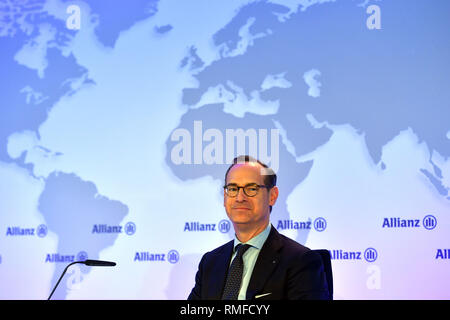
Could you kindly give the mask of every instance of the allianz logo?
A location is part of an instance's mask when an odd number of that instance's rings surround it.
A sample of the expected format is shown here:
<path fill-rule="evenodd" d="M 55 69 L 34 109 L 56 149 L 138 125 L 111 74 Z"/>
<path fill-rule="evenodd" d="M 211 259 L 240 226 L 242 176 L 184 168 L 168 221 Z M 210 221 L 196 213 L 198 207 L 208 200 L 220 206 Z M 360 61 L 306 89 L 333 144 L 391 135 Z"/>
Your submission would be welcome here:
<path fill-rule="evenodd" d="M 139 252 L 135 252 L 134 258 L 133 261 L 136 262 L 166 262 L 166 261 L 173 264 L 178 262 L 180 258 L 180 253 L 176 250 L 171 250 L 167 253 L 159 253 L 144 251 Z"/>
<path fill-rule="evenodd" d="M 368 262 L 372 262 L 376 261 L 378 257 L 378 253 L 376 249 L 370 247 L 362 251 L 350 251 L 339 249 L 335 249 L 329 250 L 330 254 L 330 258 L 333 260 L 337 260 L 356 261 L 360 260 L 360 261 L 364 260 Z"/>
<path fill-rule="evenodd" d="M 183 231 L 186 232 L 193 232 L 214 231 L 218 231 L 222 233 L 227 233 L 229 232 L 231 228 L 231 224 L 229 220 L 222 220 L 217 223 L 218 224 L 212 223 L 201 223 L 197 221 L 185 222 L 184 225 Z"/>
<path fill-rule="evenodd" d="M 47 253 L 45 258 L 45 262 L 48 263 L 69 263 L 77 261 L 83 261 L 88 259 L 88 255 L 86 251 L 81 251 L 76 254 L 71 254 L 51 253 Z"/>
<path fill-rule="evenodd" d="M 382 228 L 420 228 L 423 226 L 425 229 L 430 230 L 434 229 L 437 225 L 437 219 L 432 215 L 427 215 L 422 219 L 406 219 L 398 217 L 386 217 L 383 219 Z"/>
<path fill-rule="evenodd" d="M 133 222 L 129 222 L 124 225 L 126 226 L 119 225 L 97 224 L 93 225 L 91 233 L 94 234 L 112 234 L 125 233 L 128 235 L 133 235 L 136 231 L 136 226 Z"/>
<path fill-rule="evenodd" d="M 313 222 L 311 218 L 306 221 L 284 220 L 278 220 L 276 227 L 277 230 L 287 230 L 291 229 L 298 230 L 309 230 L 313 228 L 317 231 L 320 232 L 324 231 L 326 229 L 327 225 L 326 219 L 322 217 L 318 217 Z"/>
<path fill-rule="evenodd" d="M 46 225 L 42 224 L 41 224 L 35 228 L 31 227 L 27 227 L 13 226 L 8 226 L 6 229 L 6 236 L 36 236 L 41 237 L 41 238 L 46 236 L 48 232 L 48 229 Z"/>
<path fill-rule="evenodd" d="M 435 259 L 450 260 L 450 249 L 437 249 Z"/>

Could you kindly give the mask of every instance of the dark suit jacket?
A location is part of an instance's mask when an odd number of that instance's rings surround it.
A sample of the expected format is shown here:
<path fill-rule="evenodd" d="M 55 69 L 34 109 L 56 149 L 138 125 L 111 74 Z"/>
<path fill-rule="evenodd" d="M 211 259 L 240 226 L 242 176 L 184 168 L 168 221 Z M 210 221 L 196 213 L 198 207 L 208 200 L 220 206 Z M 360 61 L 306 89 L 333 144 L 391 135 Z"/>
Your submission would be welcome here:
<path fill-rule="evenodd" d="M 272 300 L 287 299 L 329 299 L 327 283 L 321 258 L 317 253 L 281 234 L 272 226 L 270 233 L 259 254 L 247 289 L 246 300 L 255 299 L 255 296 L 271 293 L 260 298 Z M 212 299 L 221 299 L 227 273 L 233 249 L 233 240 L 204 255 L 200 261 L 199 268 L 195 279 L 196 283 L 187 300 Z"/>

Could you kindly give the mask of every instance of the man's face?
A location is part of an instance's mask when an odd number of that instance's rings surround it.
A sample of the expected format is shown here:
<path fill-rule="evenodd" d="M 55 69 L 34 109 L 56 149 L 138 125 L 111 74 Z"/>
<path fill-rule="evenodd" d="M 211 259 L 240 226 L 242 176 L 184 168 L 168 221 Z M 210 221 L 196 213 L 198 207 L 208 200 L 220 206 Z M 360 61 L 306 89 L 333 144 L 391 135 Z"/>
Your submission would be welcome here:
<path fill-rule="evenodd" d="M 278 189 L 276 186 L 269 190 L 265 188 L 260 188 L 257 194 L 252 197 L 247 196 L 241 188 L 236 197 L 229 197 L 224 190 L 224 205 L 228 216 L 234 225 L 240 225 L 240 227 L 245 227 L 254 228 L 263 227 L 268 223 L 270 214 L 269 206 L 274 205 L 278 195 Z M 264 185 L 264 176 L 260 174 L 262 166 L 257 163 L 251 163 L 238 164 L 234 165 L 229 172 L 227 178 L 226 185 L 233 184 L 240 186 L 255 183 L 259 185 Z"/>

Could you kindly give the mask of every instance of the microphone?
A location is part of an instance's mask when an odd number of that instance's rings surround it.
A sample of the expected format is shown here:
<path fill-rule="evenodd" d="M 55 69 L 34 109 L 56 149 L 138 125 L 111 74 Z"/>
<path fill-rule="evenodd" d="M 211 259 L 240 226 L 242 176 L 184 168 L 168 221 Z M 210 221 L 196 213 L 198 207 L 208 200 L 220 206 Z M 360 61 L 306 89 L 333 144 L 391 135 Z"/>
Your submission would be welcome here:
<path fill-rule="evenodd" d="M 89 260 L 89 259 L 82 262 L 80 263 L 83 263 L 88 266 L 115 266 L 116 264 L 117 263 L 108 261 L 94 260 Z"/>
<path fill-rule="evenodd" d="M 50 300 L 53 294 L 60 282 L 66 272 L 71 265 L 78 264 L 84 264 L 88 266 L 115 266 L 116 264 L 115 262 L 96 260 L 92 260 L 88 259 L 88 260 L 81 261 L 77 261 L 73 262 L 68 265 L 67 265 L 56 284 L 52 291 L 47 300 Z"/>

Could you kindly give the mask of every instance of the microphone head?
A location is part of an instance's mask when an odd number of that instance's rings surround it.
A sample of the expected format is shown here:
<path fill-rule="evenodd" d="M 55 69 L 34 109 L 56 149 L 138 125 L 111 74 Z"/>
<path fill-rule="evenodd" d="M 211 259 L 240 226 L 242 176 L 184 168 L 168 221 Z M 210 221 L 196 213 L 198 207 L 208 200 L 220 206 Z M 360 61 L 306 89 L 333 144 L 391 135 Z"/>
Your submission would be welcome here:
<path fill-rule="evenodd" d="M 85 260 L 83 263 L 88 266 L 114 266 L 117 264 L 114 262 L 106 261 L 96 260 L 92 260 L 88 259 L 89 260 Z"/>

